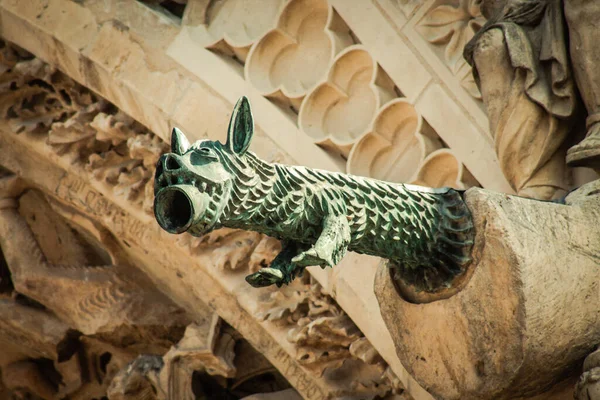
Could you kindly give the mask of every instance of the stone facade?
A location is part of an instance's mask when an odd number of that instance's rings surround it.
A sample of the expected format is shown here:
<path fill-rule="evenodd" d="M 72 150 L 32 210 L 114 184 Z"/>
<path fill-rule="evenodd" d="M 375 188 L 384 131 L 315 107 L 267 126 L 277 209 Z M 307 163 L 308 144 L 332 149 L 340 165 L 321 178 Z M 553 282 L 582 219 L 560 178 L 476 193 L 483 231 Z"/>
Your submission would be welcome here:
<path fill-rule="evenodd" d="M 524 141 L 542 152 L 513 160 L 522 147 L 500 143 L 501 113 L 512 92 L 496 93 L 494 63 L 484 63 L 486 50 L 501 59 L 505 54 L 480 44 L 474 49 L 477 82 L 462 51 L 493 13 L 476 0 L 186 0 L 0 0 L 0 249 L 0 398 L 83 399 L 178 399 L 213 398 L 281 399 L 376 398 L 398 399 L 467 398 L 572 398 L 574 392 L 583 399 L 596 397 L 599 365 L 595 354 L 582 361 L 599 341 L 597 256 L 583 254 L 597 243 L 595 235 L 568 235 L 598 217 L 592 202 L 572 200 L 581 210 L 560 214 L 564 224 L 553 225 L 554 205 L 519 199 L 515 207 L 508 196 L 471 190 L 471 202 L 481 217 L 475 221 L 497 247 L 473 253 L 480 264 L 467 289 L 451 299 L 420 306 L 402 301 L 386 279 L 378 258 L 349 253 L 335 269 L 308 268 L 310 273 L 283 288 L 250 288 L 243 277 L 269 264 L 280 249 L 280 242 L 255 232 L 222 229 L 199 238 L 162 232 L 152 214 L 154 169 L 158 157 L 168 150 L 171 128 L 180 127 L 191 139 L 223 140 L 234 102 L 244 94 L 252 103 L 257 131 L 250 149 L 269 162 L 279 162 L 427 186 L 480 187 L 497 192 L 550 200 L 598 176 L 591 169 L 566 167 L 565 126 L 548 123 L 553 143 Z M 549 259 L 538 245 L 546 239 L 575 242 L 555 254 L 564 266 L 579 256 L 581 269 L 553 292 L 537 288 L 569 271 L 558 267 L 547 274 L 537 272 Z M 533 216 L 550 231 L 566 229 L 563 235 L 529 235 L 521 222 Z M 475 302 L 501 327 L 505 341 L 483 340 L 497 329 L 479 325 L 487 314 L 469 309 Z M 555 333 L 566 339 L 553 341 L 543 334 L 555 318 L 563 323 Z M 527 370 L 511 374 L 506 359 L 515 365 L 528 361 Z M 494 275 L 494 257 L 503 257 L 504 273 Z M 499 289 L 479 304 L 475 299 L 487 296 L 485 288 L 494 283 Z M 539 112 L 526 101 L 516 107 L 523 113 Z M 497 308 L 514 289 L 510 309 Z M 458 351 L 454 364 L 443 361 L 449 351 Z M 526 235 L 528 247 L 515 249 Z M 515 323 L 509 311 L 524 316 Z M 485 249 L 481 235 L 475 249 Z M 573 104 L 572 121 L 580 120 Z M 465 330 L 476 339 L 464 341 Z M 552 292 L 563 296 L 550 302 Z M 540 346 L 529 351 L 532 340 Z"/>

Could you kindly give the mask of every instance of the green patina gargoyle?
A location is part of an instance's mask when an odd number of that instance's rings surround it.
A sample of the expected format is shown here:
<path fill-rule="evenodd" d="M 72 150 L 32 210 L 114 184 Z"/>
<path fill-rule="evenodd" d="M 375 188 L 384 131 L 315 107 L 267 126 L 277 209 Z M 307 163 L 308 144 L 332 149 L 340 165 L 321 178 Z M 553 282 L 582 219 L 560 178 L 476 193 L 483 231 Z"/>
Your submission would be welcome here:
<path fill-rule="evenodd" d="M 463 273 L 470 260 L 473 232 L 471 217 L 460 192 L 450 188 L 432 189 L 411 185 L 390 183 L 345 174 L 265 162 L 248 150 L 253 134 L 254 124 L 249 102 L 243 96 L 236 104 L 231 118 L 225 145 L 217 141 L 202 140 L 191 145 L 179 129 L 173 129 L 170 153 L 164 154 L 158 161 L 155 178 L 155 216 L 161 227 L 171 233 L 188 232 L 197 237 L 221 227 L 237 228 L 261 232 L 283 241 L 283 248 L 269 267 L 247 276 L 246 280 L 254 287 L 288 284 L 308 266 L 335 266 L 349 250 L 386 258 L 404 281 L 420 290 L 430 292 L 448 286 L 452 280 Z"/>

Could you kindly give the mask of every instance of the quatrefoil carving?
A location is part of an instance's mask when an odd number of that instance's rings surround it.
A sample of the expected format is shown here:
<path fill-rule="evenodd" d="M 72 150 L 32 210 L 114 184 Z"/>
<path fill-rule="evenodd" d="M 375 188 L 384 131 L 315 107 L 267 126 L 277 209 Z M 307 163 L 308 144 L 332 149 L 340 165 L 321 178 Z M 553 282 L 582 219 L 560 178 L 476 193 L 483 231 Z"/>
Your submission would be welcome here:
<path fill-rule="evenodd" d="M 353 43 L 349 29 L 326 0 L 292 0 L 283 9 L 278 19 L 277 26 L 262 37 L 251 49 L 246 62 L 245 69 L 246 79 L 265 96 L 287 100 L 297 109 L 305 95 L 325 76 L 333 59 L 344 48 Z"/>
<path fill-rule="evenodd" d="M 194 39 L 204 47 L 227 54 L 233 53 L 244 62 L 251 46 L 275 26 L 279 16 L 287 0 L 212 0 L 201 2 L 191 2 L 186 9 L 187 16 L 185 23 L 193 28 L 190 33 Z"/>
<path fill-rule="evenodd" d="M 466 189 L 473 186 L 480 186 L 472 175 L 458 159 L 454 153 L 449 148 L 443 148 L 435 151 L 428 155 L 420 165 L 416 176 L 411 183 L 418 185 L 433 187 L 441 187 L 448 186 L 457 189 Z"/>
<path fill-rule="evenodd" d="M 349 156 L 347 166 L 348 173 L 394 182 L 411 182 L 416 178 L 418 169 L 428 155 L 438 149 L 442 148 L 442 143 L 435 135 L 428 132 L 423 135 L 423 122 L 422 118 L 413 105 L 403 98 L 396 98 L 380 109 L 367 134 L 355 144 Z"/>
<path fill-rule="evenodd" d="M 395 97 L 394 84 L 391 80 L 362 46 L 352 46 L 343 50 L 336 58 L 330 70 L 326 81 L 318 85 L 304 100 L 299 113 L 299 125 L 302 131 L 311 136 L 316 143 L 324 146 L 335 147 L 347 156 L 353 144 L 367 134 L 371 123 L 379 108 L 387 101 Z"/>
<path fill-rule="evenodd" d="M 394 182 L 408 182 L 420 185 L 434 187 L 450 186 L 458 189 L 462 189 L 478 184 L 469 172 L 449 149 L 443 148 L 443 144 L 429 125 L 423 122 L 422 118 L 413 105 L 403 98 L 396 98 L 380 109 L 367 134 L 355 144 L 350 153 L 347 164 L 348 173 Z"/>

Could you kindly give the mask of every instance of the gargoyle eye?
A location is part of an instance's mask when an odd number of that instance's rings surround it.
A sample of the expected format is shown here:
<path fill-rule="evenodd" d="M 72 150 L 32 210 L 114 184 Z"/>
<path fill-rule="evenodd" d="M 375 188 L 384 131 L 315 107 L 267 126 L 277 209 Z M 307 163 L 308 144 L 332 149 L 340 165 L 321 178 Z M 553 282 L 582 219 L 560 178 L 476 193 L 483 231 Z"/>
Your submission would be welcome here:
<path fill-rule="evenodd" d="M 191 162 L 195 164 L 201 163 L 202 161 L 206 162 L 207 159 L 214 160 L 218 160 L 218 157 L 215 151 L 209 148 L 205 147 L 201 147 L 196 149 L 195 149 L 191 155 Z"/>

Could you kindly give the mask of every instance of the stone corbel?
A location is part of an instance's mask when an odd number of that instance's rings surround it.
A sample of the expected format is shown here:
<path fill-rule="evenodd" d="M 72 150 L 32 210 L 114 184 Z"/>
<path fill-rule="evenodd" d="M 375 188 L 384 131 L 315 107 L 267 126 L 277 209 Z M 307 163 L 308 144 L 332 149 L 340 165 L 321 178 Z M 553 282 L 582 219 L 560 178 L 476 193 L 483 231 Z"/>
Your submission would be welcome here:
<path fill-rule="evenodd" d="M 435 397 L 447 399 L 467 399 L 527 397 L 544 391 L 565 377 L 600 341 L 600 313 L 598 308 L 600 273 L 597 254 L 600 247 L 600 198 L 596 195 L 600 184 L 596 182 L 583 187 L 568 196 L 565 204 L 538 201 L 475 189 L 468 190 L 464 196 L 473 216 L 475 235 L 472 263 L 467 273 L 469 279 L 458 293 L 446 299 L 435 298 L 415 300 L 395 284 L 387 268 L 380 267 L 374 287 L 383 318 L 394 341 L 397 355 L 412 376 Z M 589 378 L 582 386 L 592 387 Z M 596 370 L 588 368 L 590 377 Z"/>

